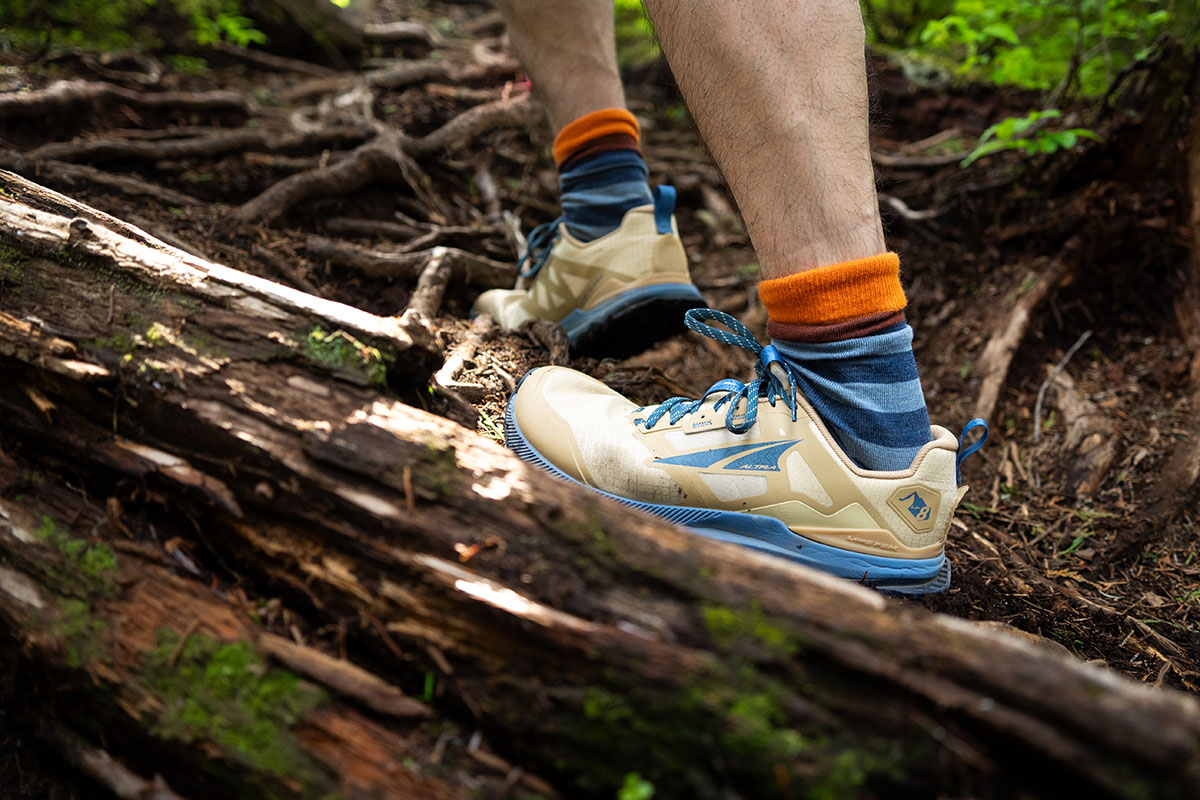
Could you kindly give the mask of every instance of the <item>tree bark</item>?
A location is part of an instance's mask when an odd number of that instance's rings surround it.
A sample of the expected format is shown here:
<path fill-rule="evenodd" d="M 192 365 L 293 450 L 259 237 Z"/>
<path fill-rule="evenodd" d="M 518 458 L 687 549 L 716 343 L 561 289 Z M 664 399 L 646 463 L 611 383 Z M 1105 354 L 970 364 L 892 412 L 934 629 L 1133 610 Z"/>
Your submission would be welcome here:
<path fill-rule="evenodd" d="M 1049 647 L 922 609 L 787 563 L 699 537 L 532 469 L 499 446 L 419 407 L 437 359 L 431 342 L 414 319 L 382 319 L 189 256 L 113 218 L 4 172 L 0 175 L 0 633 L 19 642 L 25 679 L 26 709 L 64 758 L 106 785 L 142 796 L 433 797 L 504 796 L 519 782 L 526 794 L 611 797 L 630 771 L 655 783 L 658 797 L 774 797 L 972 793 L 985 783 L 997 793 L 1051 796 L 1067 788 L 1110 796 L 1193 797 L 1200 772 L 1200 707 L 1189 697 L 1136 684 Z"/>

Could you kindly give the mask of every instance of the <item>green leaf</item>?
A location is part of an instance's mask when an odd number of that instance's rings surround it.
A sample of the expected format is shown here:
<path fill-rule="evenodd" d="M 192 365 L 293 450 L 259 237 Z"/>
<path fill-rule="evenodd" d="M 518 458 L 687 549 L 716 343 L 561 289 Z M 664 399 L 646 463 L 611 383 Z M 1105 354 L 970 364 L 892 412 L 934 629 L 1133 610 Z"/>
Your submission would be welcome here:
<path fill-rule="evenodd" d="M 1012 45 L 1019 45 L 1019 39 L 1017 33 L 1008 23 L 1001 22 L 997 22 L 987 25 L 982 29 L 982 33 L 993 38 L 1002 40 Z"/>

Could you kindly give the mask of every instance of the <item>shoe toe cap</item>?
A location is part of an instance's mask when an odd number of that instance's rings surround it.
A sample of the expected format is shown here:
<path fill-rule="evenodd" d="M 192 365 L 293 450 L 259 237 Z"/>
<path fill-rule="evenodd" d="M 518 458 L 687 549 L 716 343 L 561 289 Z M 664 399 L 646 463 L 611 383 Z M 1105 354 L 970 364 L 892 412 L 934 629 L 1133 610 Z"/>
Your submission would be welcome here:
<path fill-rule="evenodd" d="M 532 317 L 524 308 L 522 301 L 527 293 L 519 291 L 500 289 L 493 289 L 480 294 L 475 303 L 473 309 L 476 314 L 486 314 L 492 316 L 503 329 L 511 330 Z"/>
<path fill-rule="evenodd" d="M 554 466 L 576 479 L 588 484 L 592 483 L 580 440 L 589 428 L 612 421 L 634 407 L 632 403 L 598 380 L 568 368 L 551 366 L 534 369 L 522 379 L 512 402 L 512 416 L 524 440 Z"/>

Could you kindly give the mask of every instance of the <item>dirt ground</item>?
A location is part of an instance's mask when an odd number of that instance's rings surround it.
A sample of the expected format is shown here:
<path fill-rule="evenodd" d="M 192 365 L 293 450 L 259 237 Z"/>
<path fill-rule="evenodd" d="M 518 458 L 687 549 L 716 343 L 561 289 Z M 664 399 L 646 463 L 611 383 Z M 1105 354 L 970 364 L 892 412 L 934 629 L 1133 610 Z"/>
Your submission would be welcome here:
<path fill-rule="evenodd" d="M 1200 691 L 1200 591 L 1193 486 L 1173 486 L 1169 457 L 1194 429 L 1187 387 L 1192 354 L 1175 318 L 1180 266 L 1187 261 L 1186 200 L 1180 186 L 1178 130 L 1167 121 L 1151 132 L 1153 102 L 1098 119 L 1106 141 L 1041 160 L 1001 157 L 965 170 L 947 158 L 1000 118 L 1037 107 L 1037 97 L 980 87 L 936 91 L 912 86 L 897 66 L 877 58 L 873 64 L 874 137 L 889 242 L 901 254 L 916 348 L 932 419 L 956 431 L 973 416 L 988 382 L 986 347 L 1016 329 L 1015 356 L 997 380 L 989 445 L 964 468 L 971 489 L 949 533 L 955 580 L 947 593 L 912 602 L 952 615 L 1007 626 L 1046 639 L 1141 682 Z M 419 159 L 440 205 L 434 209 L 407 185 L 380 181 L 346 194 L 305 197 L 273 223 L 233 221 L 235 209 L 291 175 L 334 162 L 366 140 L 362 137 L 272 151 L 254 148 L 208 156 L 159 157 L 82 153 L 54 158 L 132 177 L 195 198 L 185 205 L 123 192 L 83 179 L 41 178 L 44 183 L 208 258 L 378 313 L 395 315 L 408 304 L 413 281 L 384 279 L 309 254 L 314 235 L 391 254 L 442 244 L 508 263 L 515 257 L 505 219 L 518 219 L 524 231 L 557 215 L 555 176 L 545 124 L 504 126 L 470 137 L 449 153 Z M 289 90 L 323 78 L 208 51 L 208 69 L 193 75 L 167 65 L 156 89 L 235 90 L 254 100 L 250 113 L 149 109 L 119 102 L 0 123 L 0 154 L 26 154 L 48 143 L 110 139 L 162 143 L 243 127 L 284 136 L 298 111 L 321 126 L 364 123 L 359 106 L 333 102 L 354 84 L 288 101 Z M 659 63 L 627 74 L 631 109 L 642 119 L 651 180 L 679 187 L 678 221 L 698 285 L 712 307 L 734 314 L 762 335 L 766 315 L 756 296 L 757 264 L 718 172 L 695 134 L 665 67 Z M 749 355 L 685 333 L 626 359 L 569 358 L 541 328 L 509 336 L 490 332 L 455 378 L 479 411 L 479 433 L 500 440 L 503 404 L 523 371 L 551 360 L 574 365 L 646 404 L 679 394 L 697 396 L 719 378 L 747 376 Z M 377 10 L 381 18 L 419 19 L 436 32 L 437 42 L 376 46 L 376 59 L 431 59 L 464 71 L 455 76 L 374 91 L 373 117 L 416 138 L 478 104 L 518 97 L 529 88 L 505 52 L 502 25 L 489 7 L 464 3 L 430 4 L 393 1 Z M 42 87 L 59 78 L 102 78 L 141 91 L 135 63 L 111 63 L 99 77 L 88 60 L 67 56 L 31 65 L 16 54 L 0 53 L 0 91 Z M 80 797 L 46 788 L 46 755 L 0 712 L 0 794 Z M 434 323 L 448 347 L 463 340 L 472 326 L 467 313 L 478 288 L 453 282 Z M 401 224 L 409 240 L 345 233 L 339 218 Z M 1024 297 L 1036 297 L 1024 326 L 1012 314 Z M 444 400 L 420 393 L 431 410 L 447 412 Z M 5 675 L 5 646 L 0 641 L 0 679 Z M 1070 113 L 1091 119 L 1091 105 Z"/>

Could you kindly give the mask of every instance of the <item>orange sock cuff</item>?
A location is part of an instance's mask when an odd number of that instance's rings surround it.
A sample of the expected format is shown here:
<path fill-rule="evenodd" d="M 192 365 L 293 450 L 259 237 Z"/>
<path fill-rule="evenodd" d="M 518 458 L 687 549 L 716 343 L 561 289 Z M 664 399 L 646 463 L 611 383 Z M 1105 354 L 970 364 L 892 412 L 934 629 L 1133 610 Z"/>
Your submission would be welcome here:
<path fill-rule="evenodd" d="M 785 277 L 759 282 L 759 294 L 772 322 L 805 325 L 828 325 L 868 315 L 902 310 L 907 304 L 899 276 L 899 257 L 889 252 L 878 256 L 821 267 Z"/>
<path fill-rule="evenodd" d="M 626 109 L 609 108 L 591 112 L 571 122 L 558 133 L 553 144 L 553 153 L 556 164 L 560 166 L 576 151 L 599 138 L 616 134 L 632 135 L 636 147 L 640 142 L 640 129 L 635 116 Z"/>

